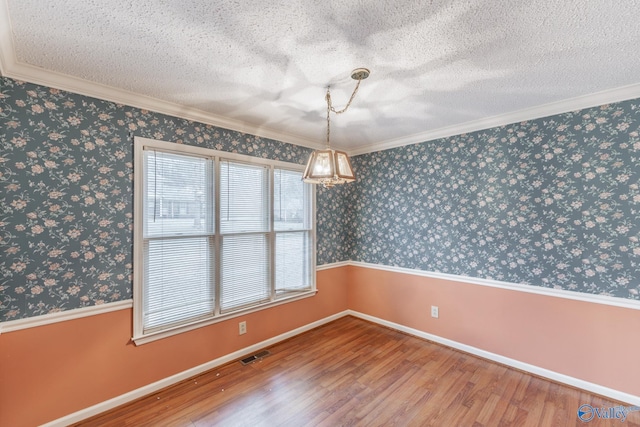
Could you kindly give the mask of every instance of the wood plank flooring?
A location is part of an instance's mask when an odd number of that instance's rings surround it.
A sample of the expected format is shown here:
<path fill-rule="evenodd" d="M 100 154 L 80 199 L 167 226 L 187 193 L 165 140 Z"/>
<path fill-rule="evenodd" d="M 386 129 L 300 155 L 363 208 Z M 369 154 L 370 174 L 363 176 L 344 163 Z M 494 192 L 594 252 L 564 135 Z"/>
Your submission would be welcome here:
<path fill-rule="evenodd" d="M 269 348 L 270 356 L 246 366 L 236 362 L 218 368 L 77 424 L 83 426 L 399 426 L 605 426 L 618 425 L 621 420 L 602 420 L 595 416 L 588 424 L 578 420 L 577 411 L 581 404 L 589 404 L 596 408 L 618 406 L 620 403 L 547 380 L 352 317 L 345 317 Z M 640 411 L 628 415 L 621 427 L 640 427 Z"/>

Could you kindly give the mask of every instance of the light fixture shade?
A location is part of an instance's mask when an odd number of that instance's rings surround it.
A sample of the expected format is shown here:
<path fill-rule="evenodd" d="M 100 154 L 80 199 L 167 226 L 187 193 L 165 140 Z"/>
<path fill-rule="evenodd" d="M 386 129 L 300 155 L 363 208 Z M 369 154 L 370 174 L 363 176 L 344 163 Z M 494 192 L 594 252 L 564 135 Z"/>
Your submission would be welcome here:
<path fill-rule="evenodd" d="M 340 178 L 344 179 L 348 182 L 355 181 L 355 175 L 351 164 L 350 159 L 346 152 L 334 150 L 334 154 L 336 175 Z"/>
<path fill-rule="evenodd" d="M 316 184 L 320 184 L 327 188 L 332 187 L 337 184 L 341 184 L 355 181 L 355 175 L 349 158 L 346 152 L 329 149 L 324 150 L 317 150 L 311 153 L 307 163 L 303 178 L 304 182 Z"/>
<path fill-rule="evenodd" d="M 335 167 L 333 159 L 333 150 L 328 149 L 326 150 L 317 150 L 312 152 L 308 160 L 303 179 L 306 182 L 311 182 L 311 180 L 319 180 L 333 177 L 335 172 Z M 312 183 L 320 183 L 320 181 Z"/>

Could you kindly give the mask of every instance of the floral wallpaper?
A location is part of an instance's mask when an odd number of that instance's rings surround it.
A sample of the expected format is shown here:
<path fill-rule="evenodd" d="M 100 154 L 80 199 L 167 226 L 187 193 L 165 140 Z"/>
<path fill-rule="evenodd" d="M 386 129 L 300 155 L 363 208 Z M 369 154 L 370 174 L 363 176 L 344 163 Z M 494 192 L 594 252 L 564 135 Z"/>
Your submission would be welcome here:
<path fill-rule="evenodd" d="M 317 265 L 322 265 L 337 262 L 350 260 L 353 247 L 353 242 L 348 232 L 353 214 L 352 196 L 354 184 L 351 183 L 337 186 L 327 190 L 321 186 L 316 186 L 317 197 L 316 232 L 317 238 L 316 253 Z"/>
<path fill-rule="evenodd" d="M 305 164 L 310 149 L 232 131 L 6 78 L 0 78 L 0 119 L 2 123 L 0 138 L 0 259 L 0 322 L 128 299 L 132 296 L 132 235 L 133 137 L 141 136 L 296 163 Z M 318 197 L 318 264 L 347 260 L 340 235 L 341 229 L 332 228 L 336 222 L 323 220 L 323 214 L 342 219 L 342 208 L 333 213 L 329 199 L 341 194 L 318 191 Z"/>
<path fill-rule="evenodd" d="M 596 294 L 640 300 L 640 99 L 490 129 L 359 156 L 353 159 L 358 179 L 353 190 L 354 217 L 348 229 L 352 260 Z"/>
<path fill-rule="evenodd" d="M 317 265 L 353 260 L 635 299 L 640 299 L 640 158 L 640 101 L 635 100 L 354 157 L 358 182 L 317 192 Z M 0 322 L 128 299 L 132 293 L 132 232 L 133 136 L 141 136 L 303 164 L 310 149 L 10 79 L 0 77 L 0 269 Z"/>

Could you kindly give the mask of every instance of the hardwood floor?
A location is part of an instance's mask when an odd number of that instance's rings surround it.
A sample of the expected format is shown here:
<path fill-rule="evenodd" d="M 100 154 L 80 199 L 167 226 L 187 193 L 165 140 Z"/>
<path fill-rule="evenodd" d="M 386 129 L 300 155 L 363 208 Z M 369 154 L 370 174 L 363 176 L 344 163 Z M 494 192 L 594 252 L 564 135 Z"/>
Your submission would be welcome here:
<path fill-rule="evenodd" d="M 597 408 L 617 406 L 622 404 L 550 381 L 352 317 L 345 317 L 269 348 L 270 356 L 246 366 L 234 362 L 185 381 L 156 393 L 77 424 L 84 426 L 415 426 L 568 426 L 578 425 L 603 426 L 617 425 L 621 420 L 602 420 L 595 416 L 588 424 L 578 420 L 577 409 L 585 403 Z M 640 411 L 629 414 L 622 426 L 640 427 Z"/>

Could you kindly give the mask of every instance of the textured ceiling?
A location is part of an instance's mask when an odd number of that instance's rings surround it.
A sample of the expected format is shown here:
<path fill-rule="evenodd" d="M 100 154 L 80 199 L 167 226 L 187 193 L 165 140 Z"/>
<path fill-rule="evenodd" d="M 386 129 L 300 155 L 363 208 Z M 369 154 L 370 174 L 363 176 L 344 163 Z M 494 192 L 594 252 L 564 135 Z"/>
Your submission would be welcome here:
<path fill-rule="evenodd" d="M 323 94 L 330 83 L 335 107 L 343 107 L 356 83 L 349 76 L 352 69 L 365 66 L 371 70 L 348 113 L 332 117 L 332 145 L 355 152 L 418 141 L 459 132 L 557 112 L 544 106 L 618 88 L 612 100 L 640 96 L 640 56 L 637 51 L 640 34 L 640 0 L 618 0 L 435 1 L 233 0 L 163 0 L 0 0 L 7 38 L 2 44 L 3 75 L 29 78 L 30 72 L 47 81 L 43 69 L 51 76 L 50 86 L 80 78 L 85 93 L 92 94 L 90 81 L 103 93 L 113 87 L 115 100 L 124 91 L 146 97 L 137 104 L 153 103 L 153 98 L 198 114 L 209 122 L 306 145 L 324 144 L 326 106 Z"/>

